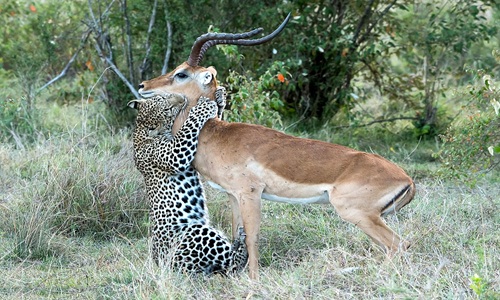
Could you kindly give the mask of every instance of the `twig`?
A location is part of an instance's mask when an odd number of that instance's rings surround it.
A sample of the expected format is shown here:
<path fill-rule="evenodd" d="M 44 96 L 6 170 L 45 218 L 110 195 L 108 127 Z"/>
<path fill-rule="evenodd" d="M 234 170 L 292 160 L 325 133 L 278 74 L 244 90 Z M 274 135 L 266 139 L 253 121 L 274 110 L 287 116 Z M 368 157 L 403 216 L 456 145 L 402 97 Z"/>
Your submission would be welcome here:
<path fill-rule="evenodd" d="M 123 15 L 125 23 L 125 31 L 127 48 L 126 51 L 127 62 L 129 70 L 129 75 L 130 81 L 134 83 L 136 82 L 134 74 L 134 63 L 132 49 L 131 35 L 130 22 L 128 15 L 127 4 L 127 0 L 122 0 L 122 7 Z"/>
<path fill-rule="evenodd" d="M 165 55 L 165 57 L 161 73 L 162 75 L 167 73 L 168 68 L 168 64 L 170 59 L 172 44 L 172 29 L 171 24 L 169 20 L 167 20 L 167 49 Z"/>
<path fill-rule="evenodd" d="M 155 0 L 154 2 L 150 20 L 147 33 L 146 40 L 146 52 L 142 63 L 139 69 L 140 69 L 141 79 L 145 79 L 144 75 L 148 68 L 149 63 L 149 59 L 151 48 L 150 41 L 149 43 L 150 38 L 154 25 L 156 17 L 157 6 L 158 0 Z"/>
<path fill-rule="evenodd" d="M 332 129 L 351 128 L 366 127 L 377 123 L 381 123 L 392 122 L 400 120 L 418 120 L 418 118 L 414 117 L 397 117 L 395 118 L 385 119 L 375 120 L 364 124 L 358 125 L 343 125 L 332 127 Z"/>
<path fill-rule="evenodd" d="M 141 98 L 139 94 L 132 84 L 130 82 L 123 74 L 109 57 L 105 56 L 101 48 L 98 40 L 96 40 L 95 47 L 98 53 L 99 57 L 102 57 L 100 58 L 106 61 L 106 62 L 109 66 L 119 77 L 126 85 L 133 94 L 137 99 Z"/>
<path fill-rule="evenodd" d="M 22 140 L 16 132 L 12 129 L 7 128 L 8 130 L 11 134 L 15 141 L 18 148 L 24 151 L 25 149 L 24 144 L 23 146 Z"/>
<path fill-rule="evenodd" d="M 104 32 L 99 24 L 96 19 L 92 9 L 92 4 L 91 0 L 88 0 L 89 7 L 89 11 L 93 22 L 93 24 L 86 24 L 90 27 L 90 31 L 94 31 L 96 38 L 94 45 L 99 57 L 106 62 L 109 66 L 118 76 L 125 84 L 136 98 L 140 98 L 139 94 L 135 88 L 119 69 L 113 61 L 113 56 L 110 37 L 108 33 Z M 99 22 L 102 22 L 102 18 L 107 15 L 109 11 L 114 0 L 107 6 L 107 7 L 103 13 L 99 15 Z M 108 55 L 105 55 L 101 45 L 101 41 L 108 50 Z"/>
<path fill-rule="evenodd" d="M 162 75 L 167 73 L 168 68 L 168 64 L 170 59 L 172 44 L 172 31 L 171 22 L 169 21 L 168 4 L 168 0 L 164 0 L 164 12 L 165 20 L 167 27 L 167 49 L 166 49 L 164 61 L 161 73 Z"/>
<path fill-rule="evenodd" d="M 81 39 L 80 44 L 78 48 L 66 65 L 59 75 L 58 75 L 45 84 L 40 88 L 38 89 L 36 93 L 38 93 L 53 83 L 65 76 L 68 70 L 73 63 L 80 52 L 84 47 L 89 36 L 91 32 L 89 28 L 83 35 Z"/>

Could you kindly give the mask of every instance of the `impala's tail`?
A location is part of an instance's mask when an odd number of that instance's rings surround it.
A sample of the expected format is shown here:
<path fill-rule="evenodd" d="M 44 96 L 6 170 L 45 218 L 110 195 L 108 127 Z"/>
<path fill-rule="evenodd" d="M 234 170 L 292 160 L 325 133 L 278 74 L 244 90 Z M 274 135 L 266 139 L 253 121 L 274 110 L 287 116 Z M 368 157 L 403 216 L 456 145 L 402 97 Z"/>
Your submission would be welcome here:
<path fill-rule="evenodd" d="M 398 211 L 412 200 L 414 196 L 416 191 L 414 182 L 410 182 L 412 183 L 406 186 L 382 209 L 381 214 L 383 216 L 385 216 L 391 213 L 397 212 Z"/>

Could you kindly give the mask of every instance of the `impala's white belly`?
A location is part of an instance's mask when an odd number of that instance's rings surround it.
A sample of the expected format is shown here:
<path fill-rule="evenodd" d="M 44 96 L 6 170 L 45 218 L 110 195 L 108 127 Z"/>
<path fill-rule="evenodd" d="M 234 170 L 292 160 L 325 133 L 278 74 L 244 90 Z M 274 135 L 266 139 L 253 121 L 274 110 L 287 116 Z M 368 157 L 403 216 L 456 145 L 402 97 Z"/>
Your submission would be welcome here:
<path fill-rule="evenodd" d="M 280 202 L 292 204 L 314 204 L 329 203 L 328 193 L 325 191 L 318 195 L 314 195 L 307 197 L 295 198 L 276 195 L 268 193 L 262 193 L 261 198 L 264 199 L 275 202 Z M 212 181 L 207 181 L 210 186 L 218 190 L 224 192 L 228 192 L 224 188 Z"/>
<path fill-rule="evenodd" d="M 326 191 L 322 194 L 317 196 L 313 196 L 304 198 L 293 198 L 283 197 L 271 194 L 264 193 L 263 192 L 261 197 L 264 199 L 271 201 L 277 202 L 281 202 L 293 204 L 312 204 L 325 203 L 329 203 L 329 198 L 327 193 Z"/>

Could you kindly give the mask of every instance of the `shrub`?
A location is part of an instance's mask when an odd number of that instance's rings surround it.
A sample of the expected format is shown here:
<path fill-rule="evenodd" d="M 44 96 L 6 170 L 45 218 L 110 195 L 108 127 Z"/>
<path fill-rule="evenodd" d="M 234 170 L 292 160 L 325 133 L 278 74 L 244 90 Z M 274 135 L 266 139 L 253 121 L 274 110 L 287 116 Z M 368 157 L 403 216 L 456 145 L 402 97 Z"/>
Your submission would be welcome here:
<path fill-rule="evenodd" d="M 24 91 L 19 79 L 17 79 L 14 73 L 0 68 L 0 137 L 0 142 L 15 142 L 18 146 L 22 148 L 22 140 L 21 138 L 32 137 L 38 127 L 37 114 L 36 110 L 32 110 L 32 98 Z"/>
<path fill-rule="evenodd" d="M 276 85 L 286 84 L 286 73 L 281 62 L 274 62 L 274 64 L 259 77 L 258 80 L 253 79 L 250 74 L 241 75 L 232 70 L 226 80 L 228 91 L 228 96 L 230 105 L 230 109 L 225 112 L 226 120 L 232 122 L 244 122 L 264 125 L 270 127 L 283 127 L 282 121 L 278 110 L 282 109 L 284 105 L 278 92 L 273 89 Z"/>
<path fill-rule="evenodd" d="M 445 142 L 443 149 L 440 154 L 447 169 L 450 175 L 457 178 L 465 178 L 472 174 L 483 174 L 492 170 L 500 164 L 500 117 L 499 112 L 500 108 L 500 104 L 497 99 L 500 99 L 500 88 L 496 82 L 490 76 L 478 73 L 482 75 L 482 81 L 478 84 L 468 87 L 470 100 L 468 104 L 461 107 L 460 114 L 442 138 Z"/>

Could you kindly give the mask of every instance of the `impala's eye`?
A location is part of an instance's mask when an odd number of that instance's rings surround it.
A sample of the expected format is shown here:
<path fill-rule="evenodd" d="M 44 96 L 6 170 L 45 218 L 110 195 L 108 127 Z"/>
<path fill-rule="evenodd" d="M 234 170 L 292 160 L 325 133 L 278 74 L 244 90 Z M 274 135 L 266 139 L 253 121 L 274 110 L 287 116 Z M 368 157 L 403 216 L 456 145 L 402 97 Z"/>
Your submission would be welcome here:
<path fill-rule="evenodd" d="M 188 75 L 182 72 L 178 72 L 180 73 L 175 74 L 175 77 L 180 79 L 184 79 L 188 77 Z"/>

